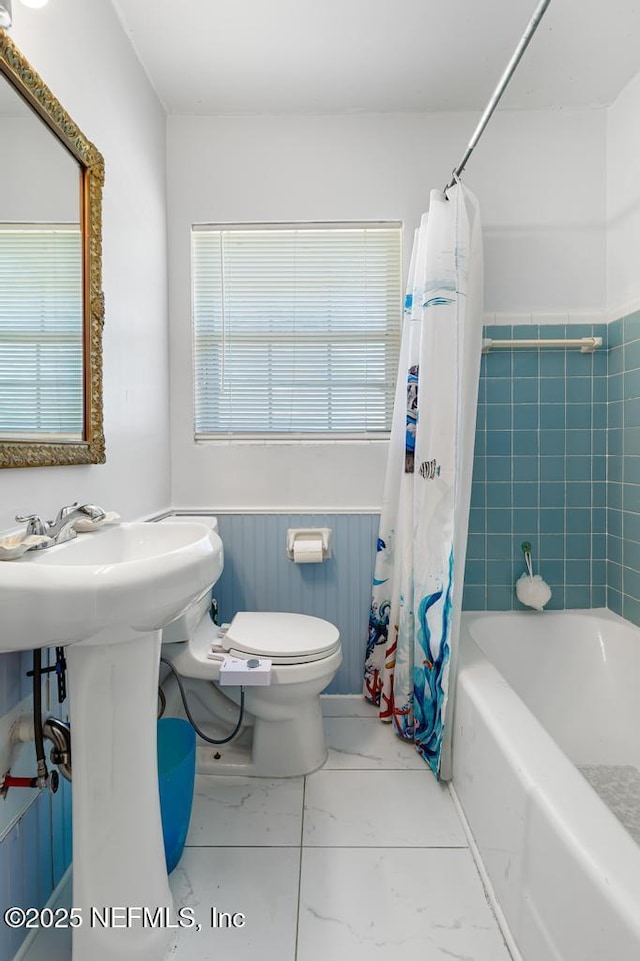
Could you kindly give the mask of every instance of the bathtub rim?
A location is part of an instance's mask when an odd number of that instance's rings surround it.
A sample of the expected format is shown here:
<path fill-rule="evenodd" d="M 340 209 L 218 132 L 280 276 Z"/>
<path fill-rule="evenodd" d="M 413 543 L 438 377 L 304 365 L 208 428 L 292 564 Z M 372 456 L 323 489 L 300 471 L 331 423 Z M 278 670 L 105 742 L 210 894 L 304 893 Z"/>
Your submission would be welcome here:
<path fill-rule="evenodd" d="M 461 630 L 466 627 L 470 619 L 486 620 L 492 618 L 504 619 L 511 617 L 534 619 L 550 618 L 557 619 L 575 615 L 583 616 L 593 620 L 602 620 L 611 622 L 630 629 L 633 633 L 637 633 L 640 641 L 640 626 L 634 624 L 606 607 L 598 608 L 569 608 L 557 610 L 547 610 L 539 611 L 531 609 L 513 610 L 463 610 L 461 616 Z"/>
<path fill-rule="evenodd" d="M 519 695 L 485 653 L 469 632 L 468 624 L 474 617 L 519 616 L 536 616 L 537 612 L 497 611 L 465 612 L 461 619 L 459 668 L 457 683 L 482 714 L 487 727 L 510 764 L 518 770 L 520 778 L 531 792 L 536 794 L 556 829 L 561 829 L 573 856 L 579 858 L 592 881 L 612 893 L 627 924 L 636 932 L 640 944 L 640 912 L 637 893 L 640 889 L 640 847 Z M 640 629 L 607 609 L 570 610 L 620 623 L 640 633 Z M 508 722 L 518 715 L 518 724 Z M 457 732 L 455 707 L 453 725 Z M 473 822 L 463 805 L 468 821 Z M 594 820 L 599 828 L 593 831 Z M 456 706 L 460 698 L 456 691 Z M 559 615 L 566 612 L 548 612 Z"/>

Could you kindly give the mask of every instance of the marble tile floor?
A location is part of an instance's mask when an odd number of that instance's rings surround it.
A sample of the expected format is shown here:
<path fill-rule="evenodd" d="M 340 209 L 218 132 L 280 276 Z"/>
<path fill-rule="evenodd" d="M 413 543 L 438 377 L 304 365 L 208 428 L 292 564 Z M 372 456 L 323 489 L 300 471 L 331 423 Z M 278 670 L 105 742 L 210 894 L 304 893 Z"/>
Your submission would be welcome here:
<path fill-rule="evenodd" d="M 304 778 L 274 780 L 239 777 L 198 776 L 190 829 L 184 854 L 170 880 L 176 908 L 189 907 L 202 930 L 181 930 L 174 954 L 175 961 L 291 961 L 394 961 L 417 956 L 423 961 L 509 961 L 510 956 L 486 898 L 459 819 L 446 787 L 437 784 L 411 745 L 403 744 L 361 699 L 324 698 L 329 758 L 324 768 Z M 62 954 L 47 952 L 47 961 L 69 961 L 68 949 Z M 23 961 L 40 961 L 36 942 Z M 391 814 L 385 813 L 385 802 L 392 806 Z"/>

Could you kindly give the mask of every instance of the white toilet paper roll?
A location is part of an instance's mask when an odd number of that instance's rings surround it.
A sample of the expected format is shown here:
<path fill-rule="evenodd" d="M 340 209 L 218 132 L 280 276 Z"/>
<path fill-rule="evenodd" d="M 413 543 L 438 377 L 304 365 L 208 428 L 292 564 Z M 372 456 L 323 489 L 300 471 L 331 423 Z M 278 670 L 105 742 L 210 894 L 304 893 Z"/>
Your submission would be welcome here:
<path fill-rule="evenodd" d="M 296 538 L 293 545 L 293 557 L 294 563 L 317 563 L 323 561 L 322 538 L 320 537 Z"/>

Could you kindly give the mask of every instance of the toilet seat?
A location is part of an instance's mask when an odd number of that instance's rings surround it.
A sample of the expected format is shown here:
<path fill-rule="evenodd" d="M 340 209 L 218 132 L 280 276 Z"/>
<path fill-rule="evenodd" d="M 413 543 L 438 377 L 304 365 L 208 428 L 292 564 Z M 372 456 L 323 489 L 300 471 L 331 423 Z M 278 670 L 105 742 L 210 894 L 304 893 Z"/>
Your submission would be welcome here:
<path fill-rule="evenodd" d="M 302 664 L 327 658 L 340 648 L 340 633 L 334 625 L 322 619 L 308 615 L 276 612 L 239 612 L 233 619 L 228 629 L 219 642 L 222 648 L 234 656 L 244 658 L 253 656 L 270 658 L 273 664 Z"/>

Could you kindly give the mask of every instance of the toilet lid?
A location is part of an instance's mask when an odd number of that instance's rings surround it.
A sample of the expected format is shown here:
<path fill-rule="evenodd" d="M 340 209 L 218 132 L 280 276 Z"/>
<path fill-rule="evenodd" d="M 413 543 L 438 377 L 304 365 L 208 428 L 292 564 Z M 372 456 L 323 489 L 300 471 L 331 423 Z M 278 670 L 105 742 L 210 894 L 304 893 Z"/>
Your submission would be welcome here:
<path fill-rule="evenodd" d="M 242 655 L 247 654 L 270 658 L 281 663 L 301 663 L 329 656 L 340 647 L 339 631 L 334 625 L 322 619 L 302 614 L 267 612 L 239 612 L 233 619 L 221 643 L 225 650 Z"/>

